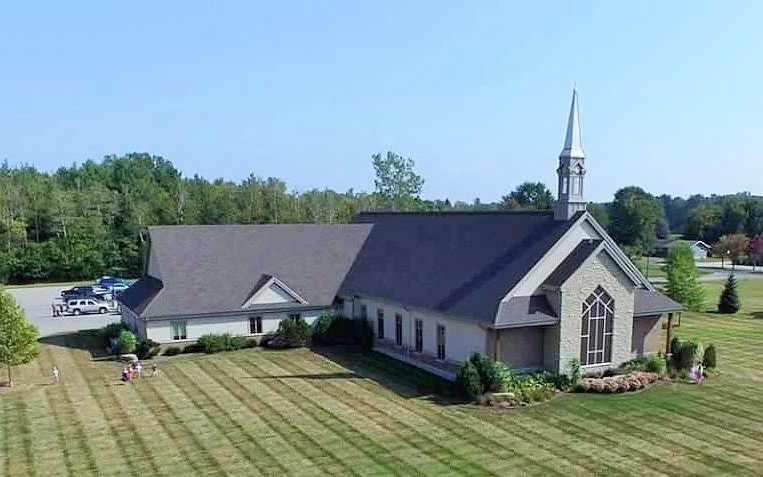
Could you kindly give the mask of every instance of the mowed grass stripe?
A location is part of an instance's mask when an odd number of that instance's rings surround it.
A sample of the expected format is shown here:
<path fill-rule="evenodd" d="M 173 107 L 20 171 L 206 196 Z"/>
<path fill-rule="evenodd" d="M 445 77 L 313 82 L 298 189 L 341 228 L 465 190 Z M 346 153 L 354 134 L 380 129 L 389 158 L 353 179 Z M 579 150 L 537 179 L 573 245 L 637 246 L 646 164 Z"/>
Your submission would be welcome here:
<path fill-rule="evenodd" d="M 562 471 L 571 472 L 592 471 L 604 465 L 605 461 L 599 461 L 598 457 L 585 456 L 575 452 L 564 454 L 558 452 L 558 447 L 547 443 L 551 436 L 545 435 L 540 435 L 535 428 L 525 425 L 518 420 L 511 423 L 514 429 L 519 425 L 524 433 L 525 441 L 539 450 L 545 451 L 555 456 L 555 464 L 563 468 Z M 384 381 L 398 379 L 404 379 L 405 375 L 402 367 L 385 356 L 374 353 L 367 357 L 363 357 L 364 363 L 371 369 L 378 368 L 382 370 L 377 379 Z M 484 419 L 482 415 L 474 415 L 483 424 L 493 424 Z M 467 415 L 462 414 L 457 417 L 457 422 L 462 424 Z M 566 448 L 566 443 L 563 439 L 555 441 L 560 445 Z M 535 439 L 527 438 L 530 434 L 541 438 Z M 384 377 L 384 374 L 390 374 L 395 378 Z M 519 437 L 512 431 L 511 436 Z M 564 469 L 565 466 L 570 468 Z"/>
<path fill-rule="evenodd" d="M 505 434 L 503 428 L 498 432 L 500 439 L 493 433 L 485 432 L 485 427 L 480 423 L 471 420 L 467 416 L 454 414 L 455 407 L 445 409 L 439 406 L 434 405 L 422 408 L 416 405 L 420 402 L 414 399 L 400 399 L 395 401 L 397 405 L 414 413 L 435 413 L 437 423 L 463 439 L 471 438 L 468 442 L 482 450 L 496 460 L 499 457 L 506 458 L 513 466 L 518 464 L 526 471 L 549 475 L 557 472 L 556 468 L 548 467 L 539 455 L 536 461 L 530 457 L 537 452 L 531 452 L 529 443 L 512 434 Z M 393 392 L 383 389 L 379 384 L 389 380 L 389 370 L 385 371 L 377 369 L 371 364 L 373 360 L 369 357 L 363 357 L 363 363 L 365 367 L 363 375 L 373 377 L 374 383 L 366 379 L 356 380 L 354 384 L 375 394 L 397 396 Z M 308 355 L 306 359 L 328 366 L 332 369 L 345 369 L 340 365 L 324 357 L 317 355 Z M 465 434 L 464 430 L 472 430 L 472 435 Z M 393 367 L 395 373 L 400 367 Z M 520 452 L 525 449 L 529 452 Z M 435 420 L 433 415 L 430 419 Z"/>
<path fill-rule="evenodd" d="M 335 451 L 329 449 L 326 443 L 320 438 L 315 437 L 325 434 L 337 435 L 336 425 L 322 426 L 317 416 L 304 410 L 304 406 L 285 395 L 277 393 L 272 386 L 254 379 L 241 380 L 230 374 L 232 370 L 247 371 L 226 356 L 224 360 L 225 366 L 221 366 L 220 360 L 203 360 L 197 364 L 215 381 L 242 400 L 246 399 L 234 390 L 232 382 L 246 389 L 259 405 L 261 415 L 276 432 L 287 440 L 307 459 L 320 469 L 334 472 L 338 463 L 345 472 L 356 475 L 360 474 L 356 467 L 364 464 L 370 469 L 376 466 L 388 473 L 395 473 L 395 469 L 380 460 L 375 460 L 370 453 L 364 453 L 359 447 L 343 461 Z M 319 449 L 326 453 L 324 457 L 320 454 Z M 323 462 L 327 456 L 330 462 Z M 358 459 L 353 465 L 352 458 Z"/>
<path fill-rule="evenodd" d="M 192 469 L 196 475 L 213 474 L 224 474 L 222 467 L 202 444 L 199 436 L 195 433 L 201 429 L 190 427 L 176 412 L 165 395 L 165 381 L 160 384 L 154 384 L 154 380 L 146 380 L 147 382 L 134 386 L 141 398 L 151 403 L 150 409 L 154 417 L 160 425 L 164 432 L 168 435 L 180 452 L 184 460 Z"/>
<path fill-rule="evenodd" d="M 279 465 L 285 469 L 287 474 L 291 475 L 313 464 L 268 425 L 260 416 L 260 409 L 251 406 L 251 400 L 241 400 L 209 377 L 207 386 L 211 390 L 217 390 L 216 399 L 230 409 L 236 409 L 243 419 L 247 421 L 263 447 L 276 450 L 273 454 Z M 179 360 L 173 363 L 171 367 L 167 367 L 164 374 L 176 372 L 178 367 L 188 364 Z M 199 367 L 200 371 L 206 373 L 203 369 Z M 194 362 L 195 367 L 199 366 Z"/>
<path fill-rule="evenodd" d="M 410 454 L 406 460 L 417 471 L 431 475 L 440 475 L 450 470 L 448 463 L 443 461 L 442 456 L 438 455 L 436 449 L 422 449 L 422 445 L 407 436 L 398 429 L 392 429 L 387 422 L 377 417 L 375 412 L 359 408 L 358 403 L 338 400 L 317 383 L 313 384 L 306 379 L 281 379 L 274 379 L 284 393 L 291 393 L 295 392 L 314 405 L 314 411 L 329 415 L 328 419 L 340 419 L 347 423 L 346 418 L 355 419 L 362 419 L 366 422 L 363 428 L 378 432 L 375 440 L 391 441 L 396 447 L 389 450 L 400 460 L 402 453 Z M 281 366 L 272 360 L 276 353 L 263 353 L 256 360 L 246 359 L 240 357 L 235 361 L 253 368 L 264 374 L 270 374 L 276 376 L 284 376 L 284 370 L 288 373 L 293 371 Z M 304 370 L 296 370 L 296 374 L 304 373 Z M 344 407 L 338 407 L 336 403 L 340 404 Z M 329 406 L 335 409 L 330 410 Z"/>
<path fill-rule="evenodd" d="M 546 426 L 558 429 L 570 438 L 569 450 L 575 449 L 586 455 L 604 452 L 604 457 L 618 463 L 618 473 L 631 474 L 635 472 L 640 475 L 664 475 L 666 471 L 676 473 L 686 469 L 676 465 L 668 459 L 660 459 L 659 455 L 664 449 L 623 433 L 615 433 L 609 424 L 591 420 L 590 417 L 583 419 L 578 416 L 561 411 L 550 414 L 545 406 L 537 406 L 543 409 L 533 408 L 533 413 L 522 416 L 517 416 L 517 420 L 529 419 L 531 423 L 536 422 L 542 423 Z M 634 461 L 643 467 L 634 470 Z"/>
<path fill-rule="evenodd" d="M 88 436 L 75 410 L 75 406 L 68 394 L 68 385 L 62 382 L 58 385 L 49 387 L 46 391 L 52 412 L 56 419 L 60 440 L 67 463 L 67 468 L 70 474 L 79 476 L 83 475 L 99 475 L 99 469 L 93 454 L 93 450 L 90 446 Z M 52 350 L 52 346 L 44 347 L 44 351 L 48 356 L 50 362 L 54 362 Z"/>
<path fill-rule="evenodd" d="M 513 447 L 504 442 L 474 435 L 464 435 L 463 420 L 453 420 L 447 415 L 432 416 L 429 402 L 423 408 L 418 400 L 404 399 L 395 394 L 364 378 L 342 381 L 341 387 L 330 380 L 326 382 L 326 386 L 333 386 L 337 390 L 331 395 L 337 399 L 343 399 L 349 402 L 363 402 L 366 406 L 378 408 L 385 422 L 395 422 L 399 425 L 408 426 L 415 425 L 414 430 L 425 429 L 444 444 L 452 441 L 451 446 L 456 447 L 460 458 L 477 465 L 491 472 L 505 472 L 511 468 L 520 469 L 531 469 L 535 466 L 532 461 L 527 461 L 517 454 L 512 452 Z M 301 370 L 306 367 L 312 372 L 320 372 L 330 362 L 311 353 L 292 360 Z M 487 462 L 478 462 L 479 457 L 487 458 Z M 384 407 L 380 409 L 380 403 L 386 403 Z M 542 469 L 547 472 L 551 469 Z"/>
<path fill-rule="evenodd" d="M 185 369 L 195 365 L 192 360 L 182 366 L 178 366 L 174 368 L 178 372 L 167 374 L 168 379 L 180 389 L 191 402 L 203 413 L 225 438 L 252 466 L 251 472 L 261 475 L 260 471 L 256 466 L 258 460 L 268 466 L 279 465 L 256 442 L 255 438 L 249 434 L 230 416 L 228 412 L 218 405 L 215 399 L 211 398 L 204 385 L 196 382 L 196 377 L 200 373 L 187 374 Z"/>
<path fill-rule="evenodd" d="M 685 455 L 692 455 L 705 465 L 722 472 L 728 472 L 737 468 L 736 464 L 723 458 L 722 454 L 715 452 L 711 455 L 704 453 L 697 452 L 696 442 L 691 436 L 680 433 L 668 432 L 661 421 L 659 426 L 652 425 L 653 420 L 642 418 L 639 414 L 625 416 L 622 407 L 616 411 L 612 409 L 606 410 L 599 410 L 591 406 L 586 406 L 586 413 L 598 416 L 601 421 L 608 421 L 621 426 L 622 432 L 637 436 L 641 439 L 661 443 L 668 448 L 681 449 Z M 639 406 L 645 406 L 642 402 Z M 647 406 L 641 409 L 648 409 Z"/>

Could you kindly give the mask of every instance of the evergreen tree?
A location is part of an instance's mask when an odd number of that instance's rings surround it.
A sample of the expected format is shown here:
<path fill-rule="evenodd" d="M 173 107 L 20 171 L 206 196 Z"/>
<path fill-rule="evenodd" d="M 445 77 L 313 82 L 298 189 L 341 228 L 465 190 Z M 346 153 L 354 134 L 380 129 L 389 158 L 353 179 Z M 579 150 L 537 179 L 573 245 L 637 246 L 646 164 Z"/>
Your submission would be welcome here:
<path fill-rule="evenodd" d="M 684 244 L 678 244 L 671 248 L 667 258 L 665 268 L 667 275 L 667 284 L 666 291 L 669 297 L 681 303 L 689 309 L 695 311 L 700 311 L 704 304 L 705 295 L 704 290 L 700 285 L 698 281 L 698 273 L 691 250 Z"/>
<path fill-rule="evenodd" d="M 718 312 L 726 314 L 732 314 L 738 312 L 741 306 L 738 291 L 737 281 L 735 275 L 731 274 L 728 278 L 718 304 Z"/>
<path fill-rule="evenodd" d="M 28 362 L 35 358 L 39 351 L 37 342 L 38 336 L 37 327 L 27 322 L 21 309 L 9 293 L 0 286 L 0 365 L 7 367 L 8 385 L 12 386 L 11 368 Z"/>

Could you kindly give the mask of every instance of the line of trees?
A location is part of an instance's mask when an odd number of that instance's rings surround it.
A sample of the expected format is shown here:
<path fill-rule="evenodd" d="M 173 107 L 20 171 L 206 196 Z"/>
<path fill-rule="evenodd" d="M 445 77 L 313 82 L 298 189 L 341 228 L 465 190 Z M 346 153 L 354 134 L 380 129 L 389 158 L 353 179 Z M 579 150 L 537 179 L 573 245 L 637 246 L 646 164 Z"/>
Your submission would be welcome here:
<path fill-rule="evenodd" d="M 376 175 L 374 192 L 334 191 L 329 189 L 289 190 L 282 180 L 251 175 L 242 181 L 208 180 L 199 176 L 185 177 L 166 159 L 145 153 L 133 153 L 122 156 L 107 156 L 100 162 L 91 160 L 46 173 L 27 165 L 11 167 L 7 162 L 0 164 L 0 282 L 18 283 L 92 278 L 104 274 L 135 276 L 140 273 L 145 244 L 144 230 L 147 226 L 181 224 L 348 223 L 359 211 L 379 209 L 429 211 L 467 210 L 551 209 L 554 196 L 541 182 L 523 182 L 498 202 L 452 202 L 448 200 L 425 200 L 421 198 L 424 180 L 416 171 L 413 160 L 388 152 L 374 155 L 370 159 Z M 748 195 L 677 198 L 664 195 L 657 198 L 637 187 L 627 187 L 618 191 L 610 204 L 589 204 L 588 209 L 622 246 L 633 255 L 646 253 L 655 237 L 666 237 L 670 231 L 713 243 L 723 235 L 744 233 L 752 240 L 763 232 L 763 198 Z"/>

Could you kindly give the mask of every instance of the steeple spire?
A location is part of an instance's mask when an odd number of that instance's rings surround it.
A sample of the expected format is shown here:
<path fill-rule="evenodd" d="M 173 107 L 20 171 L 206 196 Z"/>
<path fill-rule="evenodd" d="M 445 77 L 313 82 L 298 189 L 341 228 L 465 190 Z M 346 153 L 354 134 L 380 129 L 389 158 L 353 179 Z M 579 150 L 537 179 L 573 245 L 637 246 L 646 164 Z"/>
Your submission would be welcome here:
<path fill-rule="evenodd" d="M 558 199 L 555 205 L 554 214 L 556 220 L 569 220 L 579 211 L 585 210 L 586 204 L 583 193 L 584 188 L 585 164 L 585 154 L 582 148 L 579 119 L 578 104 L 578 98 L 576 88 L 574 88 L 568 121 L 564 145 L 559 157 L 559 166 L 557 170 L 558 180 Z"/>
<path fill-rule="evenodd" d="M 564 146 L 561 154 L 570 157 L 577 157 L 584 158 L 585 156 L 582 146 L 580 128 L 578 106 L 578 98 L 576 89 L 573 89 L 573 95 L 569 115 Z"/>

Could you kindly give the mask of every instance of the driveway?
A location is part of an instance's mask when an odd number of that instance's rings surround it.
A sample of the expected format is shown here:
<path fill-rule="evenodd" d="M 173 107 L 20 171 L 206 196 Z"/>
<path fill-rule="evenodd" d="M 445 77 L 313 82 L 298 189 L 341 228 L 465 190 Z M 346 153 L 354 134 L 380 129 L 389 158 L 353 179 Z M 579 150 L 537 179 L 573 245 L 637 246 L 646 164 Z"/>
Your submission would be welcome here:
<path fill-rule="evenodd" d="M 28 321 L 38 326 L 41 337 L 49 336 L 66 332 L 73 332 L 83 330 L 100 328 L 112 322 L 119 322 L 121 317 L 117 314 L 68 316 L 53 317 L 51 305 L 53 299 L 59 295 L 61 291 L 70 287 L 56 286 L 42 286 L 38 287 L 14 288 L 7 289 L 24 311 Z"/>

